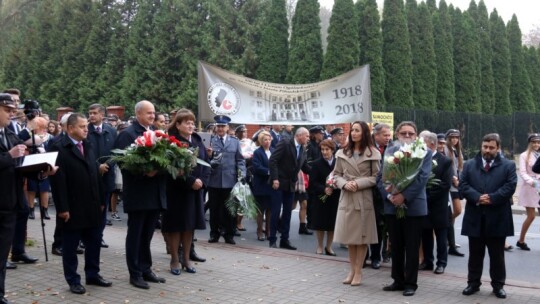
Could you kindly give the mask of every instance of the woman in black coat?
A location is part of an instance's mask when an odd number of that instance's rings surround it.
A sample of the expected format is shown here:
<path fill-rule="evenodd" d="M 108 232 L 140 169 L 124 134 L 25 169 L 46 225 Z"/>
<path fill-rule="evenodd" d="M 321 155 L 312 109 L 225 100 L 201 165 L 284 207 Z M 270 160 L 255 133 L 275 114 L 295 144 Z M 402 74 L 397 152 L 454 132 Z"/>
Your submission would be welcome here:
<path fill-rule="evenodd" d="M 326 139 L 320 143 L 320 148 L 322 156 L 311 165 L 312 169 L 310 175 L 309 185 L 308 189 L 310 196 L 311 211 L 312 211 L 311 219 L 312 228 L 316 231 L 317 241 L 317 254 L 323 254 L 323 248 L 324 233 L 326 232 L 327 236 L 326 245 L 324 251 L 328 255 L 336 256 L 331 247 L 333 240 L 334 230 L 340 193 L 340 189 L 334 189 L 326 185 L 326 180 L 334 168 L 335 164 L 334 151 L 336 147 L 335 143 L 330 139 Z M 324 202 L 320 199 L 323 195 L 327 196 Z"/>
<path fill-rule="evenodd" d="M 167 239 L 171 256 L 170 266 L 172 275 L 180 275 L 180 263 L 187 272 L 196 273 L 195 269 L 191 265 L 189 259 L 194 229 L 200 229 L 202 230 L 206 228 L 204 216 L 204 187 L 206 187 L 210 173 L 210 168 L 206 166 L 197 165 L 188 176 L 173 179 L 169 176 L 167 180 L 167 203 L 168 207 L 163 215 L 162 232 L 167 234 Z M 190 148 L 198 149 L 198 158 L 203 160 L 208 161 L 206 150 L 199 135 L 194 133 L 195 123 L 195 117 L 192 111 L 181 109 L 177 113 L 168 130 L 169 136 L 174 136 L 180 141 L 188 144 Z M 179 247 L 181 243 L 183 254 L 183 261 L 179 260 Z"/>

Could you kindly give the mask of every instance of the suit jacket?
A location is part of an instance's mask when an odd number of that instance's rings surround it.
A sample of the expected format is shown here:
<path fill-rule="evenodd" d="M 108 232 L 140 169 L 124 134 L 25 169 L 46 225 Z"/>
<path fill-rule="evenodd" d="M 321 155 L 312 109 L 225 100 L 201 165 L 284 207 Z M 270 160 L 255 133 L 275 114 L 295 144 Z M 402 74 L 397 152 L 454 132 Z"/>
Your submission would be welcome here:
<path fill-rule="evenodd" d="M 294 139 L 287 141 L 284 140 L 279 142 L 269 160 L 270 172 L 270 184 L 274 180 L 279 180 L 279 190 L 294 192 L 296 183 L 300 169 L 307 174 L 311 173 L 311 169 L 307 162 L 304 148 L 301 144 L 298 158 Z"/>
<path fill-rule="evenodd" d="M 513 220 L 511 207 L 512 203 L 512 197 L 515 191 L 517 183 L 516 167 L 514 163 L 497 155 L 489 171 L 485 172 L 482 159 L 480 152 L 475 158 L 466 162 L 460 178 L 459 191 L 467 201 L 462 226 L 462 235 L 477 237 L 502 237 L 514 235 Z M 479 198 L 483 194 L 489 194 L 492 203 L 488 205 L 477 205 Z"/>
<path fill-rule="evenodd" d="M 0 200 L 0 212 L 11 212 L 17 210 L 23 209 L 25 205 L 23 187 L 23 177 L 15 170 L 16 164 L 16 160 L 12 158 L 9 152 L 9 148 L 0 143 L 0 192 L 2 197 Z M 4 130 L 6 138 L 10 145 L 12 147 L 18 144 L 22 144 L 22 141 L 10 130 L 6 127 Z"/>
<path fill-rule="evenodd" d="M 152 177 L 144 175 L 135 175 L 126 170 L 122 170 L 123 186 L 123 192 L 124 212 L 141 211 L 167 209 L 166 196 L 166 174 L 158 174 Z M 115 148 L 124 149 L 131 145 L 137 137 L 142 136 L 146 129 L 135 120 L 133 124 L 128 127 L 118 135 L 115 144 Z"/>
<path fill-rule="evenodd" d="M 64 136 L 61 140 L 51 147 L 49 151 L 58 151 L 58 155 L 56 164 L 59 168 L 56 174 L 50 177 L 50 182 L 54 196 L 55 206 L 58 213 L 69 211 L 70 219 L 62 226 L 66 229 L 78 229 L 99 227 L 101 222 L 101 206 L 105 206 L 102 198 L 102 191 L 99 185 L 98 178 L 98 167 L 94 153 L 90 143 L 86 140 L 83 141 L 84 157 L 69 136 Z"/>
<path fill-rule="evenodd" d="M 254 151 L 252 162 L 253 181 L 252 182 L 252 194 L 260 196 L 266 196 L 271 195 L 273 190 L 269 182 L 270 174 L 269 164 L 269 160 L 263 148 L 260 147 Z M 273 155 L 275 148 L 274 150 L 271 146 L 270 151 Z"/>
<path fill-rule="evenodd" d="M 432 170 L 436 179 L 440 180 L 440 184 L 431 186 L 427 191 L 427 197 L 428 215 L 426 218 L 426 223 L 425 228 L 444 228 L 448 227 L 448 206 L 450 186 L 452 182 L 453 172 L 452 163 L 450 159 L 440 153 L 436 153 L 432 159 L 437 162 L 437 166 Z"/>
<path fill-rule="evenodd" d="M 222 144 L 219 136 L 214 136 L 211 140 L 211 144 L 213 151 L 213 163 L 210 177 L 208 187 L 217 188 L 232 188 L 238 180 L 238 170 L 240 170 L 242 177 L 246 177 L 246 166 L 245 161 L 242 155 L 239 140 L 230 136 L 227 136 L 225 142 Z"/>
<path fill-rule="evenodd" d="M 116 130 L 110 125 L 103 123 L 101 133 L 96 132 L 94 124 L 89 124 L 88 129 L 88 141 L 89 141 L 99 164 L 102 164 L 108 161 L 111 154 L 111 150 L 113 149 L 117 135 Z M 102 177 L 100 174 L 100 181 L 105 192 L 112 192 L 115 188 L 115 182 L 114 163 L 109 162 L 109 170 Z"/>
<path fill-rule="evenodd" d="M 405 212 L 406 216 L 423 216 L 427 215 L 427 208 L 426 185 L 431 172 L 432 160 L 432 152 L 428 150 L 426 155 L 423 160 L 421 168 L 414 181 L 405 189 L 401 193 L 405 198 L 405 204 L 407 208 Z M 387 199 L 388 193 L 385 189 L 382 179 L 382 175 L 384 164 L 383 160 L 381 168 L 377 177 L 377 186 L 381 195 L 384 199 L 384 210 L 385 214 L 394 215 L 396 214 L 396 207 Z M 398 147 L 394 146 L 395 147 L 387 147 L 387 149 L 392 149 L 390 152 L 397 151 Z"/>

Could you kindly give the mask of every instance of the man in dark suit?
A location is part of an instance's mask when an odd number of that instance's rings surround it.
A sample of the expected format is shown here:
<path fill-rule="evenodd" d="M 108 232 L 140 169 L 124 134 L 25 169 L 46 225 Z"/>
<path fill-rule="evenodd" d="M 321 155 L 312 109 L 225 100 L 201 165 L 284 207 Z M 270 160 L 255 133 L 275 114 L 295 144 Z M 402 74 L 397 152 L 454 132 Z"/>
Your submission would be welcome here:
<path fill-rule="evenodd" d="M 506 298 L 506 293 L 503 288 L 505 283 L 506 275 L 504 252 L 505 240 L 507 236 L 514 236 L 514 231 L 511 205 L 517 182 L 516 167 L 514 162 L 502 158 L 498 153 L 500 145 L 499 135 L 491 133 L 484 136 L 482 140 L 481 151 L 475 158 L 467 161 L 461 174 L 460 179 L 459 190 L 466 200 L 465 212 L 462 225 L 462 234 L 469 237 L 468 285 L 463 291 L 464 296 L 476 293 L 480 289 L 483 264 L 486 246 L 490 257 L 490 274 L 493 293 L 499 298 Z"/>
<path fill-rule="evenodd" d="M 418 287 L 417 283 L 419 260 L 419 252 L 423 222 L 427 211 L 426 185 L 431 171 L 431 151 L 428 150 L 423 161 L 419 172 L 412 183 L 400 192 L 396 193 L 389 192 L 382 179 L 382 168 L 377 177 L 377 186 L 384 200 L 384 210 L 388 226 L 390 241 L 392 248 L 392 273 L 393 283 L 384 287 L 383 291 L 403 291 L 403 296 L 413 296 Z M 417 136 L 417 128 L 413 121 L 403 121 L 396 128 L 396 134 L 399 142 L 403 144 L 409 144 L 416 140 Z M 397 218 L 396 213 L 398 208 L 406 208 L 404 218 Z M 387 148 L 397 150 L 397 146 Z"/>
<path fill-rule="evenodd" d="M 23 181 L 22 176 L 15 171 L 16 159 L 23 156 L 26 148 L 13 132 L 8 129 L 13 113 L 17 110 L 11 95 L 2 93 L 0 95 L 0 193 L 2 193 L 2 198 L 0 201 L 0 303 L 5 304 L 9 302 L 5 297 L 6 264 L 15 228 L 16 217 L 19 210 L 24 208 L 24 204 Z"/>
<path fill-rule="evenodd" d="M 310 170 L 304 151 L 304 146 L 308 142 L 309 133 L 307 129 L 302 127 L 296 130 L 294 139 L 287 141 L 284 140 L 279 142 L 271 156 L 269 161 L 270 171 L 270 179 L 272 183 L 272 188 L 277 191 L 273 194 L 271 205 L 271 220 L 269 241 L 271 248 L 277 248 L 276 241 L 277 239 L 276 234 L 278 227 L 278 221 L 280 221 L 280 228 L 281 235 L 280 248 L 292 250 L 297 250 L 289 241 L 289 235 L 292 203 L 294 196 L 295 186 L 300 168 L 304 173 L 309 174 Z M 280 211 L 283 207 L 282 215 L 280 220 Z"/>
<path fill-rule="evenodd" d="M 122 170 L 123 184 L 123 194 L 124 210 L 128 215 L 126 243 L 126 259 L 130 277 L 130 283 L 138 288 L 149 289 L 148 282 L 165 283 L 166 279 L 156 276 L 152 270 L 152 260 L 150 248 L 152 238 L 161 210 L 166 209 L 166 194 L 165 189 L 166 175 L 149 172 L 143 175 L 136 175 L 126 170 Z M 151 102 L 144 100 L 138 102 L 135 106 L 136 120 L 117 136 L 115 148 L 124 149 L 134 143 L 136 139 L 146 131 L 150 130 L 155 117 L 155 108 Z"/>
<path fill-rule="evenodd" d="M 212 167 L 208 187 L 210 210 L 210 237 L 209 242 L 212 243 L 218 242 L 222 233 L 226 243 L 234 245 L 234 232 L 236 216 L 232 216 L 225 206 L 225 202 L 228 198 L 234 186 L 238 180 L 238 171 L 244 178 L 246 175 L 246 166 L 245 161 L 241 153 L 240 143 L 237 139 L 227 135 L 229 127 L 230 117 L 223 115 L 218 115 L 214 117 L 216 124 L 216 135 L 211 140 L 211 148 L 208 149 L 211 160 Z"/>
<path fill-rule="evenodd" d="M 437 244 L 437 258 L 436 267 L 434 271 L 435 274 L 442 274 L 447 266 L 448 250 L 447 252 L 448 203 L 450 186 L 452 181 L 453 172 L 451 160 L 437 151 L 437 134 L 428 131 L 424 131 L 419 134 L 424 140 L 428 148 L 434 153 L 432 158 L 434 163 L 432 171 L 435 179 L 441 181 L 436 185 L 428 186 L 427 193 L 428 216 L 425 219 L 424 227 L 422 233 L 422 246 L 424 257 L 423 263 L 420 264 L 419 270 L 428 270 L 430 271 L 434 269 L 434 260 L 433 251 L 434 243 L 433 234 L 435 233 Z"/>
<path fill-rule="evenodd" d="M 64 220 L 63 227 L 63 238 L 62 259 L 65 278 L 70 287 L 70 291 L 77 294 L 83 294 L 87 291 L 81 284 L 81 279 L 77 271 L 78 264 L 77 253 L 77 248 L 81 240 L 86 245 L 85 256 L 85 266 L 86 284 L 105 287 L 109 287 L 113 284 L 100 276 L 100 250 L 101 232 L 100 228 L 101 212 L 104 207 L 101 198 L 102 191 L 99 186 L 96 159 L 89 143 L 86 139 L 88 134 L 88 121 L 82 114 L 74 113 L 68 117 L 66 135 L 49 150 L 57 151 L 58 155 L 56 163 L 60 170 L 51 179 L 52 191 L 56 193 L 55 205 L 59 217 Z"/>
<path fill-rule="evenodd" d="M 105 107 L 99 104 L 91 104 L 88 113 L 89 119 L 88 134 L 88 138 L 99 165 L 99 180 L 104 193 L 103 199 L 105 207 L 103 211 L 101 228 L 102 236 L 101 246 L 106 249 L 108 246 L 103 239 L 103 232 L 106 226 L 108 209 L 112 193 L 115 189 L 115 182 L 114 163 L 110 162 L 108 157 L 111 153 L 117 136 L 116 130 L 111 126 L 103 122 L 105 115 Z"/>

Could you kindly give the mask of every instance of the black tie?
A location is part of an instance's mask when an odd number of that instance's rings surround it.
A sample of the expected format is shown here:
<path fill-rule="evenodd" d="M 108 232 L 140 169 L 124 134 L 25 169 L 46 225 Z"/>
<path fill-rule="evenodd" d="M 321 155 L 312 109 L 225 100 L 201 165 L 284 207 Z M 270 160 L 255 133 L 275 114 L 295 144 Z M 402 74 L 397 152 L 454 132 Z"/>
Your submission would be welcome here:
<path fill-rule="evenodd" d="M 1 130 L 0 133 L 0 140 L 3 145 L 7 148 L 9 148 L 7 142 L 7 140 L 4 133 L 4 130 Z"/>
<path fill-rule="evenodd" d="M 220 137 L 220 140 L 223 146 L 224 146 L 224 138 L 222 137 Z"/>

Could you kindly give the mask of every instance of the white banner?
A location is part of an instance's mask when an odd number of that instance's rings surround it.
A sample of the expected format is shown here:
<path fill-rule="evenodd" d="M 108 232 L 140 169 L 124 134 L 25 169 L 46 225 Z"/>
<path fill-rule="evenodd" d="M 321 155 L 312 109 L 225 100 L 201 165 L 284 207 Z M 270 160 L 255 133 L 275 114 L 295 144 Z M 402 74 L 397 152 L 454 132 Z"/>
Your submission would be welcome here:
<path fill-rule="evenodd" d="M 256 80 L 232 73 L 209 64 L 199 61 L 198 70 L 199 121 L 213 121 L 214 115 L 226 115 L 230 117 L 233 123 L 254 124 L 267 124 L 316 125 L 347 123 L 359 120 L 371 122 L 371 109 L 370 74 L 368 65 L 353 70 L 334 78 L 316 83 L 299 85 L 270 83 Z"/>

